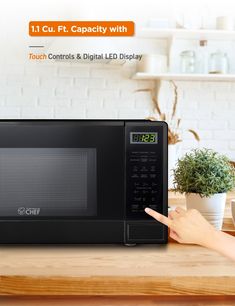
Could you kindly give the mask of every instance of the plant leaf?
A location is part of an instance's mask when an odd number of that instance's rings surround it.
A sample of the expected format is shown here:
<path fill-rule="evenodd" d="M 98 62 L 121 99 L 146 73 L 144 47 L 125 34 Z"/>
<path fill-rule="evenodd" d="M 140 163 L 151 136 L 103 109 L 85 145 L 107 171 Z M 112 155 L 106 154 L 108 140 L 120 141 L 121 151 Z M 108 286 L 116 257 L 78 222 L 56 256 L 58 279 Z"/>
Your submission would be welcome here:
<path fill-rule="evenodd" d="M 173 171 L 174 175 L 174 182 L 173 182 L 175 191 L 182 193 L 196 193 L 203 197 L 209 197 L 217 193 L 224 193 L 231 190 L 235 187 L 235 168 L 230 164 L 229 160 L 226 156 L 218 154 L 218 153 L 212 150 L 204 148 L 205 149 L 195 149 L 187 153 L 183 157 L 179 159 L 176 166 Z"/>

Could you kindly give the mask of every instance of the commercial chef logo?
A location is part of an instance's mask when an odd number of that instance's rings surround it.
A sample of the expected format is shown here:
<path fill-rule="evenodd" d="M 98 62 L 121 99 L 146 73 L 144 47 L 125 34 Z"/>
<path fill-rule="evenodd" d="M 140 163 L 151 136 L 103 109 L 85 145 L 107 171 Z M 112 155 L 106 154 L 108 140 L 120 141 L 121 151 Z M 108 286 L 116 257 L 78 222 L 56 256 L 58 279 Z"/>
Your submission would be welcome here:
<path fill-rule="evenodd" d="M 25 216 L 33 216 L 31 215 L 35 216 L 40 214 L 40 208 L 33 208 L 23 207 L 19 207 L 18 210 L 18 215 Z"/>

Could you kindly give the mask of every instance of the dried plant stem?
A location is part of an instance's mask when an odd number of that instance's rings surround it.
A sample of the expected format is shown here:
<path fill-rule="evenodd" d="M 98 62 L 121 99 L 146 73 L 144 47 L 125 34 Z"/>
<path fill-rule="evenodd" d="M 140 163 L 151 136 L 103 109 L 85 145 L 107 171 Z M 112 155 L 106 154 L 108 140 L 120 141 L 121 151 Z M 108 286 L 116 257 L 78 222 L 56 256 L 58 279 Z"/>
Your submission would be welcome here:
<path fill-rule="evenodd" d="M 194 138 L 198 141 L 200 141 L 200 137 L 199 136 L 194 130 L 190 129 L 188 129 L 189 132 L 193 134 Z"/>
<path fill-rule="evenodd" d="M 156 118 L 152 116 L 145 118 L 147 120 L 153 121 L 157 121 L 157 118 Z"/>
<path fill-rule="evenodd" d="M 181 120 L 179 117 L 177 120 L 177 130 L 179 128 Z"/>
<path fill-rule="evenodd" d="M 174 132 L 168 127 L 168 144 L 174 144 L 178 143 L 182 141 L 179 137 L 179 134 L 178 134 Z"/>
<path fill-rule="evenodd" d="M 159 116 L 162 116 L 162 111 L 161 113 L 160 105 L 157 98 L 155 96 L 155 89 L 153 88 L 146 88 L 144 89 L 138 89 L 134 91 L 137 92 L 150 92 L 152 103 L 153 101 L 153 107 L 155 111 L 156 109 L 156 113 L 157 112 Z"/>
<path fill-rule="evenodd" d="M 156 110 L 160 117 L 162 116 L 161 110 L 159 104 L 158 100 L 157 99 L 153 94 L 154 93 L 150 93 L 152 94 L 152 100 L 154 104 L 154 106 Z"/>
<path fill-rule="evenodd" d="M 155 90 L 156 89 L 152 88 L 139 89 L 134 92 L 149 92 L 151 96 L 151 98 L 153 105 L 153 110 L 157 116 L 153 115 L 145 119 L 152 121 L 162 120 L 168 123 L 168 144 L 176 144 L 182 141 L 180 137 L 179 127 L 181 122 L 181 118 L 175 118 L 178 104 L 178 88 L 174 81 L 170 81 L 173 86 L 174 90 L 174 99 L 173 103 L 172 110 L 170 114 L 162 113 L 159 102 L 155 94 Z M 188 131 L 193 134 L 194 138 L 198 141 L 200 141 L 200 137 L 199 136 L 194 130 L 190 129 Z"/>
<path fill-rule="evenodd" d="M 171 120 L 173 120 L 175 116 L 178 102 L 178 88 L 174 81 L 171 81 L 172 86 L 173 84 L 174 90 L 174 101 L 172 111 Z"/>

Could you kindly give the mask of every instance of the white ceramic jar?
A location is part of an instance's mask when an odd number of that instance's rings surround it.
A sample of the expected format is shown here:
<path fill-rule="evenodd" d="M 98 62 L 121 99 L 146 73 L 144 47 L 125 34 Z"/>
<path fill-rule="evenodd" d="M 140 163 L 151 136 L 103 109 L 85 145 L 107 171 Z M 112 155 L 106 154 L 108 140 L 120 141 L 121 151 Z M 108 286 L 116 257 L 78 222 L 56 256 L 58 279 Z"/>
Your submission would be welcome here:
<path fill-rule="evenodd" d="M 153 73 L 158 74 L 167 72 L 167 57 L 166 55 L 154 54 L 147 54 L 143 55 L 141 60 L 137 65 L 137 72 L 150 73 L 155 74 Z"/>

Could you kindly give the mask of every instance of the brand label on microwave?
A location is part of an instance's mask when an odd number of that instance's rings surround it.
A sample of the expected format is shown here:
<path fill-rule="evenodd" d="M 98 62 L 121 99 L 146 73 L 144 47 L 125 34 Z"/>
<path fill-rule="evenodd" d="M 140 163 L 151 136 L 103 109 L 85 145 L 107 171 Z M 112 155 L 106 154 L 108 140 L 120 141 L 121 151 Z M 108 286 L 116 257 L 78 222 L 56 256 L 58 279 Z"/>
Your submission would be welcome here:
<path fill-rule="evenodd" d="M 23 207 L 19 207 L 17 211 L 18 213 L 18 215 L 25 216 L 30 216 L 34 215 L 33 216 L 41 214 L 40 213 L 40 208 L 33 208 Z"/>

